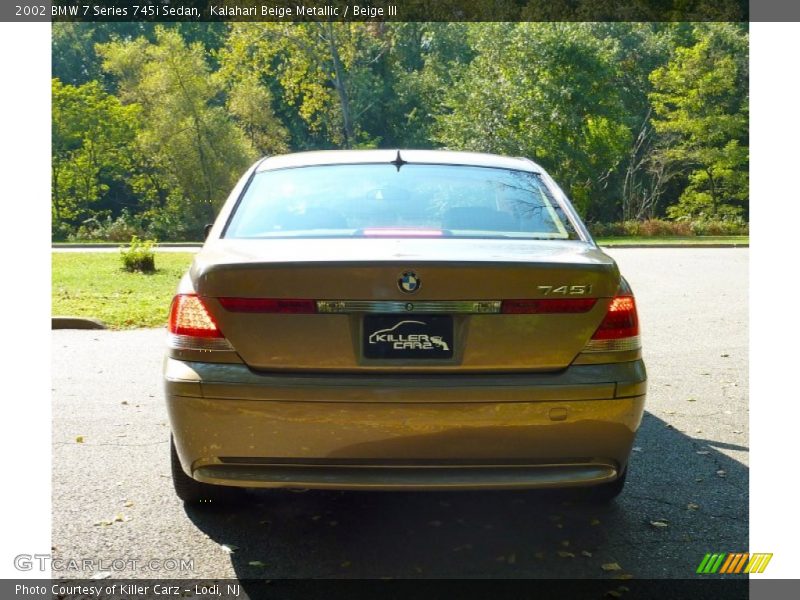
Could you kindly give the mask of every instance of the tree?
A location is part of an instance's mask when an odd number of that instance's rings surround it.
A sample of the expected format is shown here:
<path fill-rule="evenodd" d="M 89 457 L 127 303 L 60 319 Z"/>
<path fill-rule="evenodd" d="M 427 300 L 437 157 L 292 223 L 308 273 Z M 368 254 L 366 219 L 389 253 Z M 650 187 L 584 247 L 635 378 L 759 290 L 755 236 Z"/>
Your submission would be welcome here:
<path fill-rule="evenodd" d="M 272 94 L 268 86 L 261 85 L 257 76 L 251 73 L 247 73 L 230 84 L 228 92 L 227 107 L 240 125 L 252 145 L 260 155 L 266 155 L 279 154 L 288 152 L 288 132 L 271 108 L 272 102 Z"/>
<path fill-rule="evenodd" d="M 133 165 L 134 157 L 130 151 L 139 129 L 139 112 L 137 106 L 123 106 L 117 98 L 106 93 L 96 81 L 77 86 L 66 85 L 56 78 L 52 80 L 52 212 L 54 229 L 62 223 L 75 225 L 95 212 L 93 208 L 109 190 L 112 185 L 123 186 Z"/>
<path fill-rule="evenodd" d="M 445 103 L 448 91 L 462 76 L 465 68 L 475 56 L 467 37 L 468 25 L 462 22 L 442 23 L 403 22 L 387 24 L 387 38 L 391 46 L 386 58 L 386 66 L 381 75 L 384 86 L 383 96 L 380 100 L 384 130 L 379 133 L 384 147 L 432 148 L 437 145 L 434 134 L 438 117 L 446 112 Z"/>
<path fill-rule="evenodd" d="M 620 76 L 615 40 L 594 35 L 589 25 L 557 23 L 505 23 L 501 24 L 476 24 L 471 30 L 471 43 L 478 54 L 465 71 L 463 78 L 452 87 L 446 102 L 450 112 L 440 117 L 438 139 L 448 147 L 530 157 L 541 163 L 565 186 L 577 208 L 590 218 L 608 196 L 607 179 L 620 164 L 631 141 L 631 131 L 625 120 L 625 108 L 619 84 Z"/>
<path fill-rule="evenodd" d="M 154 43 L 142 38 L 99 45 L 96 49 L 103 60 L 103 68 L 117 79 L 120 97 L 123 103 L 139 105 L 142 111 L 142 127 L 136 141 L 142 153 L 158 171 L 163 180 L 160 185 L 171 189 L 166 208 L 182 215 L 194 235 L 200 235 L 203 224 L 212 220 L 217 209 L 247 165 L 255 158 L 255 152 L 245 135 L 217 100 L 222 90 L 219 80 L 211 75 L 203 45 L 197 42 L 187 45 L 177 31 L 156 27 Z"/>
<path fill-rule="evenodd" d="M 651 76 L 653 88 L 650 98 L 654 110 L 653 126 L 658 133 L 669 140 L 660 151 L 664 161 L 673 163 L 688 172 L 688 184 L 680 196 L 678 204 L 667 209 L 671 217 L 721 217 L 744 214 L 748 200 L 748 101 L 747 34 L 741 26 L 723 23 L 698 24 L 694 32 L 696 43 L 689 47 L 679 47 L 668 64 L 654 71 Z"/>
<path fill-rule="evenodd" d="M 155 23 L 143 21 L 113 22 L 66 22 L 52 23 L 52 41 L 51 48 L 53 77 L 60 79 L 64 83 L 78 85 L 96 80 L 101 82 L 108 91 L 114 92 L 114 81 L 103 71 L 101 59 L 95 51 L 96 45 L 115 40 L 125 41 L 143 37 L 151 42 L 155 41 Z M 210 54 L 218 49 L 225 39 L 226 33 L 226 23 L 171 22 L 160 26 L 177 31 L 187 43 L 200 42 Z"/>
<path fill-rule="evenodd" d="M 369 134 L 369 123 L 381 123 L 382 80 L 377 74 L 378 66 L 388 47 L 382 26 L 374 23 L 351 23 L 310 22 L 306 23 L 233 23 L 227 44 L 219 53 L 221 76 L 228 81 L 238 82 L 242 73 L 251 73 L 251 82 L 264 86 L 273 86 L 283 106 L 293 111 L 286 118 L 295 126 L 290 126 L 295 147 L 341 147 L 346 148 L 375 145 L 377 139 Z"/>

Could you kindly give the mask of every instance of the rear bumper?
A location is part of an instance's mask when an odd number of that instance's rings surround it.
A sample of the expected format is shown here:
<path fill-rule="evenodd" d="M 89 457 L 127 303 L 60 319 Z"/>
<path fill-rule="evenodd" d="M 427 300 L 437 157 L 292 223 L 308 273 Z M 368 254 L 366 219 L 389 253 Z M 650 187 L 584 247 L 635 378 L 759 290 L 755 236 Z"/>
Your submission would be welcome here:
<path fill-rule="evenodd" d="M 185 472 L 202 482 L 249 487 L 288 487 L 345 489 L 463 489 L 556 487 L 596 484 L 614 480 L 624 469 L 644 410 L 646 378 L 642 361 L 615 364 L 575 366 L 557 374 L 383 376 L 323 375 L 270 375 L 254 373 L 242 365 L 188 362 L 166 359 L 165 368 L 167 404 L 177 451 Z"/>

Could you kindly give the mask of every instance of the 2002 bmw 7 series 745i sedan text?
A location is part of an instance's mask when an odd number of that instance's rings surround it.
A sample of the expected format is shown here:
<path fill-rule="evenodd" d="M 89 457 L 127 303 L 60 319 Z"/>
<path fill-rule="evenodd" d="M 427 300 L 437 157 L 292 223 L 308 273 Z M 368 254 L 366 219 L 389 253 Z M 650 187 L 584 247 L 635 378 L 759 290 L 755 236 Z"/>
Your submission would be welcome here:
<path fill-rule="evenodd" d="M 543 169 L 528 159 L 445 151 L 371 150 L 298 153 L 264 159 L 252 166 L 233 190 L 180 286 L 171 307 L 164 374 L 172 437 L 172 468 L 176 492 L 186 503 L 225 499 L 242 487 L 313 489 L 438 490 L 586 487 L 589 497 L 607 501 L 622 491 L 631 447 L 643 413 L 646 385 L 635 300 L 616 263 L 597 247 L 563 192 Z"/>

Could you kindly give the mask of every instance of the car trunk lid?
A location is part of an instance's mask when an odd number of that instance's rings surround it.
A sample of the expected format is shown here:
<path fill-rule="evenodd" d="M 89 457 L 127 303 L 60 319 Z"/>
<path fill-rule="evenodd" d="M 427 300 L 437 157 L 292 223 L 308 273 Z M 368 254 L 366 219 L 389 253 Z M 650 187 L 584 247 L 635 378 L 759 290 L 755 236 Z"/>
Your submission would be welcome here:
<path fill-rule="evenodd" d="M 615 262 L 592 244 L 576 241 L 493 239 L 345 239 L 215 240 L 197 255 L 190 274 L 196 291 L 205 301 L 227 339 L 250 367 L 257 370 L 350 371 L 510 371 L 557 370 L 568 366 L 594 333 L 621 281 Z M 505 308 L 530 306 L 521 300 L 559 301 L 584 300 L 585 307 L 568 312 L 551 312 L 536 305 L 533 313 L 503 314 Z M 263 310 L 243 310 L 229 299 L 262 301 Z M 411 277 L 419 283 L 412 293 L 403 290 L 403 280 Z M 431 349 L 420 348 L 420 339 Z"/>

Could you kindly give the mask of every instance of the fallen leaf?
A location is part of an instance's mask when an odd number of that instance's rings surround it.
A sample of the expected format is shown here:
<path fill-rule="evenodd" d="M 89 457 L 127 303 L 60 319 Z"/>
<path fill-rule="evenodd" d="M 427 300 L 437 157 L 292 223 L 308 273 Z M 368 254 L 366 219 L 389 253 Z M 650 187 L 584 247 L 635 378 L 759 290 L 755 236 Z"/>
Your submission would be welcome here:
<path fill-rule="evenodd" d="M 117 514 L 114 519 L 115 522 L 123 522 L 125 519 L 123 515 L 121 514 Z"/>
<path fill-rule="evenodd" d="M 75 441 L 80 444 L 84 443 L 84 436 L 81 435 L 76 437 Z"/>
<path fill-rule="evenodd" d="M 559 557 L 564 558 L 574 558 L 575 556 L 572 552 L 564 551 L 558 551 L 557 553 Z"/>
<path fill-rule="evenodd" d="M 89 579 L 95 580 L 100 579 L 105 579 L 111 577 L 112 573 L 107 571 L 99 571 L 91 576 Z"/>
<path fill-rule="evenodd" d="M 707 450 L 699 450 L 695 452 L 697 453 L 695 454 L 702 455 L 708 455 L 710 452 Z"/>
<path fill-rule="evenodd" d="M 618 571 L 622 570 L 621 566 L 617 563 L 615 562 L 611 562 L 613 563 L 605 563 L 601 565 L 601 569 L 608 572 L 609 571 Z"/>
<path fill-rule="evenodd" d="M 595 526 L 599 525 L 600 524 L 600 520 L 596 518 L 594 518 L 590 521 L 590 525 Z"/>
<path fill-rule="evenodd" d="M 221 544 L 221 549 L 228 554 L 233 554 L 238 548 L 237 546 L 230 544 Z"/>
<path fill-rule="evenodd" d="M 690 402 L 695 402 L 696 400 L 696 399 L 692 397 L 693 398 L 688 398 L 687 401 Z"/>
<path fill-rule="evenodd" d="M 664 520 L 653 520 L 655 521 L 650 521 L 650 525 L 656 528 L 664 528 L 668 527 L 668 523 Z"/>
<path fill-rule="evenodd" d="M 129 500 L 124 503 L 125 508 L 126 507 L 131 507 L 133 506 L 133 502 Z"/>
<path fill-rule="evenodd" d="M 124 405 L 128 405 L 128 401 L 122 401 L 121 404 Z"/>
<path fill-rule="evenodd" d="M 730 356 L 729 354 L 721 354 L 720 356 L 724 358 L 726 358 Z"/>
<path fill-rule="evenodd" d="M 259 560 L 255 560 L 253 561 L 249 561 L 248 564 L 249 566 L 258 567 L 264 567 L 267 565 L 266 564 Z"/>
<path fill-rule="evenodd" d="M 592 557 L 592 553 L 588 551 L 584 550 L 582 552 L 581 550 L 581 555 L 585 556 L 586 557 Z"/>
<path fill-rule="evenodd" d="M 700 507 L 698 504 L 690 502 L 689 504 L 688 502 L 687 509 L 690 510 L 695 511 L 699 509 Z"/>
<path fill-rule="evenodd" d="M 642 450 L 642 448 L 637 446 L 632 448 L 632 451 L 637 452 L 641 452 Z"/>
<path fill-rule="evenodd" d="M 724 478 L 727 476 L 727 472 L 725 470 L 719 469 L 721 470 L 716 471 L 717 476 Z"/>
<path fill-rule="evenodd" d="M 738 430 L 733 430 L 732 434 L 742 434 L 743 432 L 744 431 Z"/>
<path fill-rule="evenodd" d="M 561 542 L 561 546 L 565 547 L 569 547 L 570 543 L 568 540 L 564 540 L 562 541 Z"/>

